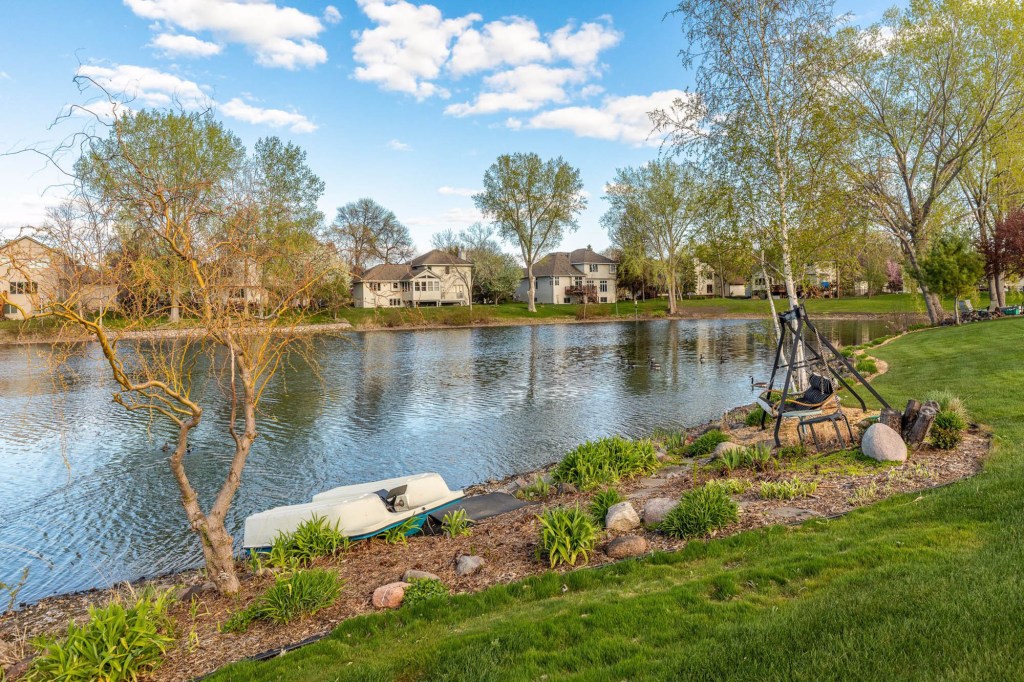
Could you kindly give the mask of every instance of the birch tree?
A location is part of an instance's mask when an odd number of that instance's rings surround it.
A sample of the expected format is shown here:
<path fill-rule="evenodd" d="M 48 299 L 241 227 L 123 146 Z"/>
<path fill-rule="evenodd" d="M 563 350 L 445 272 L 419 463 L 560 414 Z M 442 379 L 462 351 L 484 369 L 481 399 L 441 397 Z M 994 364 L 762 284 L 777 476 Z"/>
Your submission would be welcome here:
<path fill-rule="evenodd" d="M 485 173 L 483 181 L 484 189 L 473 197 L 474 202 L 485 218 L 493 223 L 501 240 L 518 247 L 526 269 L 528 284 L 528 312 L 536 312 L 535 296 L 536 284 L 533 269 L 538 260 L 561 242 L 567 232 L 571 232 L 578 228 L 577 217 L 587 206 L 579 170 L 570 165 L 560 157 L 544 161 L 536 153 L 501 154 Z"/>

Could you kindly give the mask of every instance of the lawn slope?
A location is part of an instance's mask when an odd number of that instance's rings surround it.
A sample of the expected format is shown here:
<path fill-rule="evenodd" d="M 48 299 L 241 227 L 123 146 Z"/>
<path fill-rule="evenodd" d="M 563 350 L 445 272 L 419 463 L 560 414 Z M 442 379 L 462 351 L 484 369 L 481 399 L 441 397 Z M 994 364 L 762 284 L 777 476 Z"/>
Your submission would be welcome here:
<path fill-rule="evenodd" d="M 453 599 L 450 604 L 364 617 L 347 622 L 325 640 L 268 663 L 242 663 L 219 672 L 216 680 L 540 680 L 660 680 L 677 679 L 766 680 L 988 680 L 1024 678 L 1024 531 L 1024 371 L 1017 359 L 1024 337 L 1024 321 L 1004 321 L 914 333 L 872 352 L 891 366 L 876 385 L 893 404 L 944 386 L 962 394 L 978 420 L 994 428 L 995 453 L 979 477 L 918 495 L 899 496 L 833 521 L 812 521 L 800 527 L 776 527 L 703 543 L 693 542 L 683 551 L 599 569 L 549 575 Z"/>

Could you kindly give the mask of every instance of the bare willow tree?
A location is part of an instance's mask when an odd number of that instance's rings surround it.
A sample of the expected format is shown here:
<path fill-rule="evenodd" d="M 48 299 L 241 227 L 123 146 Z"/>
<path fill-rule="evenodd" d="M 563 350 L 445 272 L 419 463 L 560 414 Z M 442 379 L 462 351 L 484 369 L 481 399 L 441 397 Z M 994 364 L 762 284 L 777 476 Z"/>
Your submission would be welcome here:
<path fill-rule="evenodd" d="M 899 243 L 906 265 L 924 293 L 928 315 L 933 323 L 939 322 L 944 314 L 939 297 L 928 289 L 920 264 L 944 222 L 953 200 L 951 189 L 980 152 L 1010 126 L 1018 125 L 1024 106 L 1024 89 L 1020 75 L 1024 67 L 1024 41 L 1019 40 L 1024 18 L 1020 3 L 1003 0 L 983 4 L 968 0 L 926 0 L 913 3 L 906 11 L 889 11 L 884 22 L 863 31 L 850 30 L 844 35 L 846 67 L 841 77 L 828 83 L 841 102 L 845 125 L 857 135 L 848 164 L 848 174 L 859 189 L 859 197 L 876 223 L 886 228 Z"/>
<path fill-rule="evenodd" d="M 362 198 L 339 208 L 331 228 L 331 236 L 340 252 L 347 258 L 354 273 L 361 274 L 370 266 L 377 264 L 396 264 L 411 259 L 415 251 L 411 235 L 407 227 L 400 222 L 393 212 L 370 198 Z"/>
<path fill-rule="evenodd" d="M 534 266 L 541 257 L 560 243 L 567 231 L 573 231 L 578 227 L 577 218 L 587 205 L 579 170 L 573 167 L 560 157 L 544 161 L 535 153 L 502 154 L 486 171 L 483 179 L 484 189 L 473 196 L 474 203 L 484 216 L 494 224 L 500 237 L 508 243 L 519 247 L 525 265 L 528 284 L 528 312 L 536 312 Z"/>
<path fill-rule="evenodd" d="M 297 328 L 303 318 L 299 309 L 336 263 L 319 240 L 323 219 L 316 206 L 324 185 L 307 167 L 303 150 L 275 139 L 261 140 L 249 155 L 239 141 L 207 112 L 127 111 L 82 137 L 80 160 L 75 165 L 72 197 L 42 230 L 38 239 L 60 256 L 60 292 L 41 301 L 26 317 L 54 319 L 66 340 L 96 342 L 117 386 L 112 399 L 131 413 L 171 428 L 173 443 L 169 463 L 190 528 L 198 535 L 209 577 L 223 593 L 239 589 L 230 536 L 224 522 L 241 481 L 247 458 L 257 437 L 261 400 L 279 368 L 295 356 L 314 362 L 308 340 Z M 225 407 L 224 442 L 230 454 L 223 481 L 205 509 L 199 498 L 212 492 L 194 488 L 186 461 L 190 438 L 212 404 Z M 79 305 L 99 281 L 115 291 L 102 306 Z M 162 327 L 163 313 L 173 305 L 181 309 L 182 326 Z M 118 325 L 107 324 L 103 315 L 116 305 Z"/>

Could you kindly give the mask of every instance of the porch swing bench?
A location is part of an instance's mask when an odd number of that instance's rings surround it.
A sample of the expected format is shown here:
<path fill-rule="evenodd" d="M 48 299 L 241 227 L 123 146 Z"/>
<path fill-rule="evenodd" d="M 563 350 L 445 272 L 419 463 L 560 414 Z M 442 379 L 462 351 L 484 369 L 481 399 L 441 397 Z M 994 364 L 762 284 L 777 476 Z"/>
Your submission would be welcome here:
<path fill-rule="evenodd" d="M 755 401 L 764 411 L 774 419 L 798 419 L 797 432 L 800 443 L 804 443 L 806 431 L 810 431 L 816 450 L 821 448 L 814 426 L 818 424 L 831 423 L 839 443 L 845 442 L 838 424 L 844 423 L 851 443 L 854 438 L 849 422 L 840 405 L 840 397 L 836 391 L 834 382 L 820 374 L 811 374 L 809 378 L 809 387 L 801 394 L 789 397 L 782 401 L 777 398 L 773 401 L 773 391 L 764 391 Z"/>

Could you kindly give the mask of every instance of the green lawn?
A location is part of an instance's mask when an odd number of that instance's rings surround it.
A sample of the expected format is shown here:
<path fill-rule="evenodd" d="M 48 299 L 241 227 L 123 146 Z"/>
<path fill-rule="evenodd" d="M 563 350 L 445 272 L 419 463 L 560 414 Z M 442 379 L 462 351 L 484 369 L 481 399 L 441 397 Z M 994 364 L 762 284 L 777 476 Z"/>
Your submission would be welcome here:
<path fill-rule="evenodd" d="M 980 476 L 942 489 L 892 498 L 834 521 L 814 521 L 795 528 L 777 527 L 708 542 L 692 542 L 684 551 L 565 575 L 552 574 L 453 599 L 450 604 L 362 617 L 343 624 L 326 640 L 267 663 L 234 665 L 218 673 L 216 680 L 690 680 L 1004 680 L 1024 678 L 1024 436 L 1024 369 L 1016 361 L 1024 334 L 1024 320 L 1011 320 L 919 332 L 872 352 L 891 364 L 876 386 L 895 404 L 939 387 L 959 391 L 980 421 L 993 427 L 997 451 Z"/>

